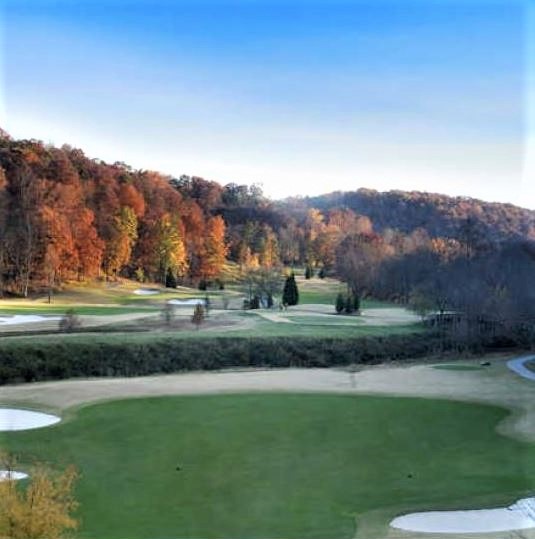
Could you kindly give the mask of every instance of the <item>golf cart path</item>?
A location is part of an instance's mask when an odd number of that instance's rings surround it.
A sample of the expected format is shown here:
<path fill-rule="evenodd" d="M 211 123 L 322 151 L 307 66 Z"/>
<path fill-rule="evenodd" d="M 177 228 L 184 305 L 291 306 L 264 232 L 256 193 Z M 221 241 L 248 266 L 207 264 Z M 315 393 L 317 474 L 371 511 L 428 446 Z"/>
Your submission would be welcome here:
<path fill-rule="evenodd" d="M 529 356 L 524 356 L 507 361 L 507 367 L 514 372 L 520 376 L 527 379 L 535 381 L 535 371 L 528 368 L 525 365 L 527 362 L 535 360 L 535 355 L 527 355 Z"/>

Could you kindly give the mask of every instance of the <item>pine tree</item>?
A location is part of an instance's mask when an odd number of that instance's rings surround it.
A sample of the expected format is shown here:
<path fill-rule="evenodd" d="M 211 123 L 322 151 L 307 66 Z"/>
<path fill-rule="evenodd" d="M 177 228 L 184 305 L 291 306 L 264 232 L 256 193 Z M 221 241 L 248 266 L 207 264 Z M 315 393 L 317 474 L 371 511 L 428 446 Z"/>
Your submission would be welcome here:
<path fill-rule="evenodd" d="M 297 305 L 299 301 L 299 294 L 297 284 L 295 280 L 295 276 L 293 273 L 287 277 L 284 285 L 282 301 L 284 305 L 292 306 L 293 305 Z"/>
<path fill-rule="evenodd" d="M 168 267 L 166 276 L 165 285 L 168 288 L 177 288 L 177 281 L 173 271 L 171 267 Z"/>
<path fill-rule="evenodd" d="M 337 296 L 336 298 L 335 307 L 336 313 L 339 314 L 344 310 L 345 306 L 345 300 L 343 295 L 340 291 Z"/>

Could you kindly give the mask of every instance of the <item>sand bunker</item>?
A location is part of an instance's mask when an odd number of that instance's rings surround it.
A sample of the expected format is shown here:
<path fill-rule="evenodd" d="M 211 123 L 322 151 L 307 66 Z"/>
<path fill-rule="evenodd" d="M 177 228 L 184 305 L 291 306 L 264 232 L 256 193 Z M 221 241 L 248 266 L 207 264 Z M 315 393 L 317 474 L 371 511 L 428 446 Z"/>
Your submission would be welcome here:
<path fill-rule="evenodd" d="M 390 527 L 412 532 L 439 533 L 487 533 L 523 530 L 535 528 L 535 498 L 526 498 L 518 501 L 514 504 L 506 508 L 459 511 L 433 511 L 409 514 L 395 518 L 391 523 Z"/>
<path fill-rule="evenodd" d="M 155 289 L 146 289 L 140 288 L 142 289 L 137 289 L 132 292 L 136 295 L 146 296 L 149 295 L 154 295 L 159 293 L 159 290 Z"/>
<path fill-rule="evenodd" d="M 0 481 L 11 480 L 19 480 L 24 479 L 28 477 L 28 474 L 21 472 L 9 470 L 0 470 Z"/>
<path fill-rule="evenodd" d="M 178 299 L 168 300 L 168 304 L 175 305 L 195 305 L 199 304 L 204 305 L 206 300 L 202 299 L 188 299 L 180 300 Z"/>
<path fill-rule="evenodd" d="M 0 431 L 15 431 L 33 429 L 49 426 L 57 423 L 60 421 L 60 417 L 54 415 L 38 412 L 26 410 L 9 408 L 0 408 Z"/>
<path fill-rule="evenodd" d="M 15 325 L 48 321 L 57 321 L 61 320 L 61 317 L 46 316 L 34 315 L 16 315 L 12 316 L 0 316 L 0 326 L 11 325 Z"/>

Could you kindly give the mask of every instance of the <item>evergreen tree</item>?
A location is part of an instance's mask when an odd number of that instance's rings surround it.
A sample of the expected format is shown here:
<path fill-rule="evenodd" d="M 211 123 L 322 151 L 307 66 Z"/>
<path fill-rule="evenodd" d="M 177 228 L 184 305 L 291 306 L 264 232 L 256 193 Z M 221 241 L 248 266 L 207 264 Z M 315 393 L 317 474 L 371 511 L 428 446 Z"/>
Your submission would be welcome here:
<path fill-rule="evenodd" d="M 166 276 L 165 285 L 168 288 L 177 288 L 177 281 L 173 271 L 170 266 L 168 267 Z"/>
<path fill-rule="evenodd" d="M 293 273 L 287 277 L 284 287 L 282 300 L 284 305 L 292 306 L 293 305 L 297 305 L 299 301 L 299 294 L 297 284 L 295 280 L 295 276 Z"/>
<path fill-rule="evenodd" d="M 360 310 L 360 299 L 358 295 L 356 293 L 353 297 L 353 309 L 356 313 L 357 312 Z"/>
<path fill-rule="evenodd" d="M 337 296 L 336 298 L 335 307 L 336 313 L 339 314 L 345 309 L 345 300 L 343 295 L 340 291 Z"/>

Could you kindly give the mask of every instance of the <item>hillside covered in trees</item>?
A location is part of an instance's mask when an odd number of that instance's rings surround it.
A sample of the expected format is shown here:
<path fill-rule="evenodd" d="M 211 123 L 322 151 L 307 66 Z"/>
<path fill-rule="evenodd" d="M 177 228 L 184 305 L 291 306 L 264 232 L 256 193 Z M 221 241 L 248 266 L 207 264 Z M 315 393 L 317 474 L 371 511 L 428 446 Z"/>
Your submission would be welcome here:
<path fill-rule="evenodd" d="M 335 274 L 349 281 L 358 280 L 359 295 L 371 292 L 379 296 L 408 302 L 412 284 L 399 276 L 407 270 L 398 263 L 401 258 L 413 261 L 425 256 L 431 260 L 448 261 L 466 253 L 484 252 L 491 245 L 535 239 L 535 212 L 504 204 L 490 204 L 475 200 L 420 193 L 360 191 L 327 195 L 321 197 L 272 201 L 266 198 L 259 187 L 231 184 L 223 185 L 196 177 L 172 178 L 152 171 L 134 170 L 124 163 L 109 164 L 88 157 L 80 150 L 69 147 L 55 148 L 34 140 L 13 140 L 5 133 L 0 136 L 0 287 L 3 293 L 27 295 L 32 291 L 56 286 L 67 280 L 84 280 L 99 277 L 111 279 L 121 276 L 164 283 L 170 275 L 180 283 L 218 282 L 225 261 L 234 261 L 243 271 L 301 265 L 324 275 Z M 389 273 L 380 273 L 379 267 L 389 267 Z"/>
<path fill-rule="evenodd" d="M 451 197 L 435 193 L 395 191 L 383 192 L 367 189 L 361 189 L 350 192 L 335 192 L 316 197 L 306 197 L 293 203 L 326 211 L 332 208 L 345 207 L 369 217 L 372 221 L 376 230 L 381 231 L 389 228 L 396 229 L 406 234 L 420 227 L 425 229 L 430 236 L 462 238 L 466 219 L 476 222 L 480 233 L 489 239 L 497 241 L 515 239 L 535 239 L 535 212 L 509 204 L 484 202 L 480 200 L 464 197 Z"/>

